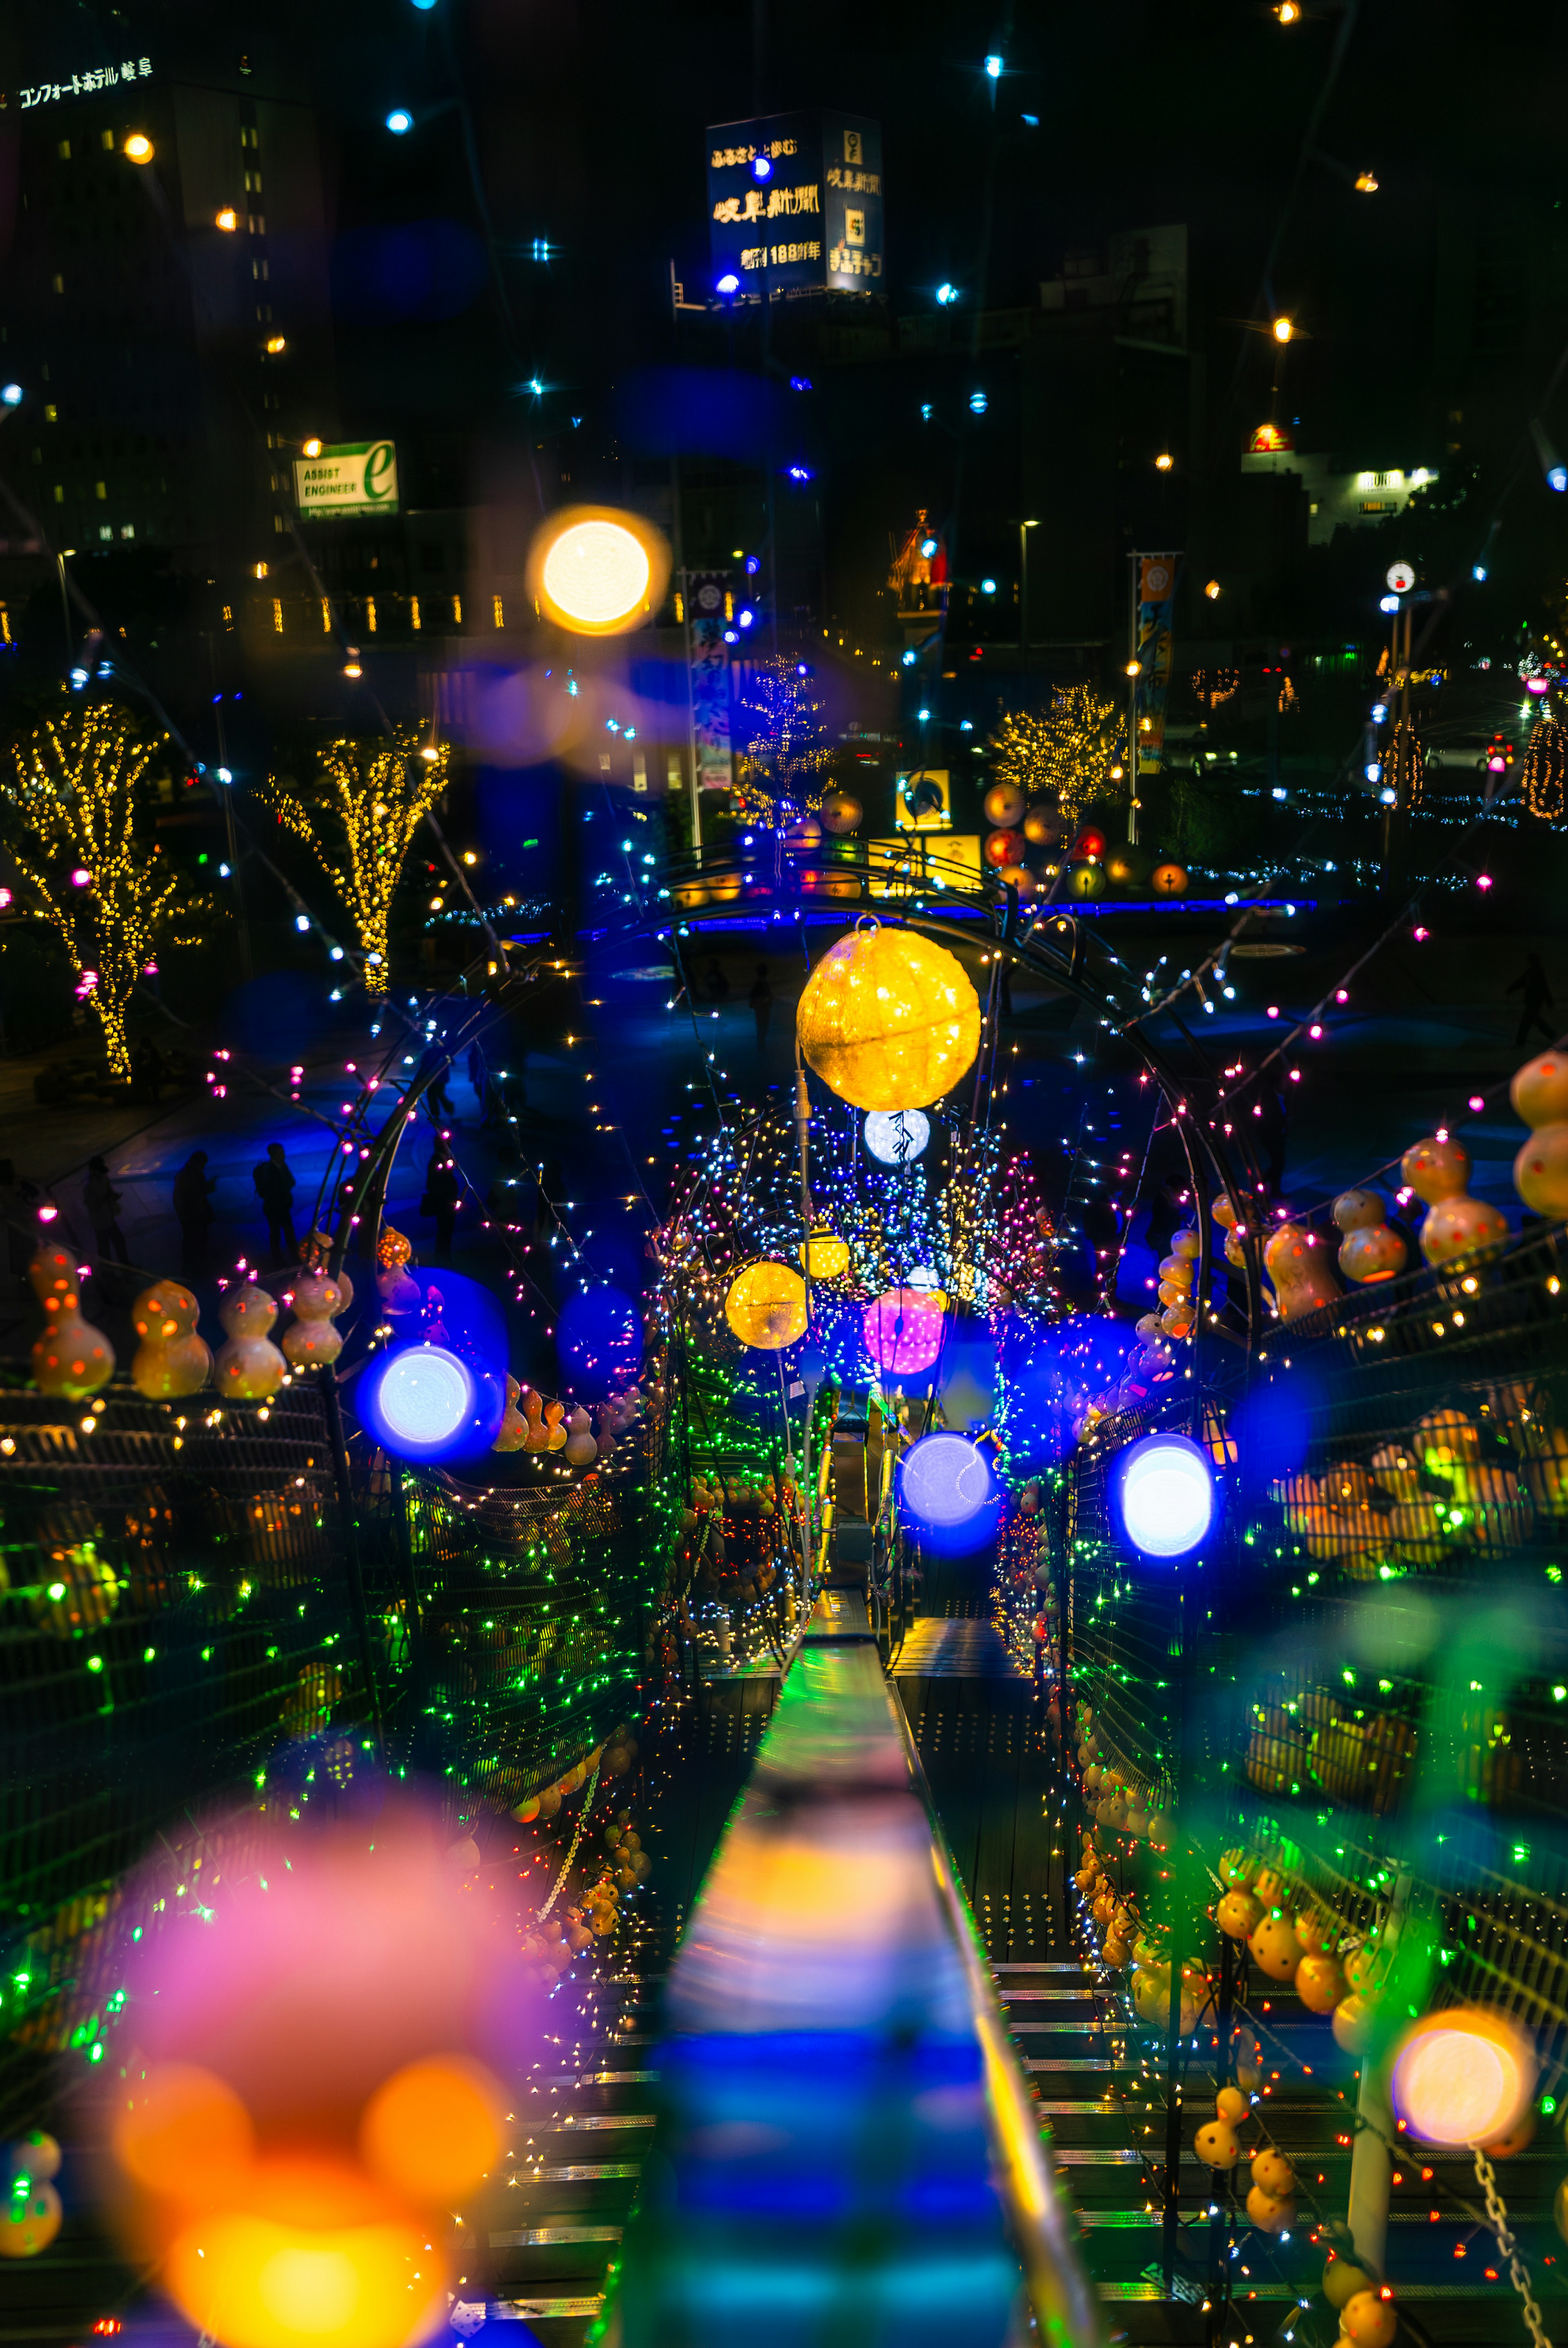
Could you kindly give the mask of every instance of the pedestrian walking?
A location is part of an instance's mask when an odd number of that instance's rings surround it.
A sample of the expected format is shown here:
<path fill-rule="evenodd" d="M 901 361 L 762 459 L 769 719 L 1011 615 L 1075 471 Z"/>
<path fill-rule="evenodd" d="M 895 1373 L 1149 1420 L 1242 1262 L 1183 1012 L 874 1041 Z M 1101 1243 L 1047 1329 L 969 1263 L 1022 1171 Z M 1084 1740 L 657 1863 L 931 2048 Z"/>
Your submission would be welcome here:
<path fill-rule="evenodd" d="M 430 1079 L 425 1090 L 425 1101 L 433 1119 L 437 1121 L 442 1117 L 456 1121 L 456 1112 L 446 1087 L 446 1079 L 449 1072 L 449 1063 L 444 1065 Z"/>
<path fill-rule="evenodd" d="M 759 963 L 748 998 L 755 1020 L 756 1045 L 759 1056 L 764 1054 L 774 1003 L 765 964 Z"/>
<path fill-rule="evenodd" d="M 450 1154 L 439 1145 L 432 1150 L 425 1175 L 425 1194 L 420 1205 L 421 1213 L 434 1218 L 436 1225 L 438 1262 L 450 1262 L 460 1189 L 459 1180 Z"/>
<path fill-rule="evenodd" d="M 730 992 L 728 983 L 716 956 L 711 956 L 704 982 L 705 992 L 712 1002 L 720 1003 L 727 1001 Z"/>
<path fill-rule="evenodd" d="M 1549 1043 L 1555 1043 L 1556 1036 L 1553 1027 L 1543 1016 L 1544 1006 L 1554 1005 L 1554 999 L 1538 953 L 1532 950 L 1527 953 L 1523 969 L 1506 990 L 1508 994 L 1522 994 L 1522 1013 L 1515 1037 L 1516 1046 L 1523 1045 L 1532 1029 L 1543 1035 Z"/>
<path fill-rule="evenodd" d="M 292 1199 L 297 1181 L 287 1162 L 283 1144 L 269 1143 L 267 1157 L 254 1167 L 252 1179 L 267 1221 L 269 1254 L 273 1262 L 296 1261 L 299 1250 L 292 1215 Z"/>
<path fill-rule="evenodd" d="M 113 1186 L 104 1159 L 96 1156 L 89 1159 L 83 1187 L 83 1202 L 93 1233 L 97 1252 L 101 1259 L 114 1258 L 123 1264 L 129 1261 L 125 1239 L 117 1217 L 121 1195 Z"/>
<path fill-rule="evenodd" d="M 135 1102 L 156 1106 L 167 1074 L 163 1056 L 151 1037 L 143 1037 L 137 1045 L 131 1059 L 131 1097 Z"/>
<path fill-rule="evenodd" d="M 4 1218 L 7 1267 L 14 1282 L 26 1287 L 27 1272 L 39 1241 L 40 1231 L 37 1220 L 38 1188 L 28 1179 L 16 1175 L 12 1159 L 0 1159 L 0 1218 Z"/>
<path fill-rule="evenodd" d="M 208 1152 L 196 1149 L 177 1174 L 173 1185 L 173 1206 L 180 1225 L 182 1270 L 188 1277 L 204 1272 L 206 1264 L 209 1230 L 216 1217 L 210 1200 L 217 1186 L 215 1178 L 207 1177 Z"/>

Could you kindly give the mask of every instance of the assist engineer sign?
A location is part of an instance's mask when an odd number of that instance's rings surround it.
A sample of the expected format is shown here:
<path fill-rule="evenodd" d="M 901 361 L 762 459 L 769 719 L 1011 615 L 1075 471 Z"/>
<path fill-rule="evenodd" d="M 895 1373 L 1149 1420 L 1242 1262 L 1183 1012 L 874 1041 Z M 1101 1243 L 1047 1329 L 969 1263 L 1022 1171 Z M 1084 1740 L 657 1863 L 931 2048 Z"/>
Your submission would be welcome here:
<path fill-rule="evenodd" d="M 399 510 L 395 445 L 388 439 L 373 442 L 323 446 L 316 456 L 294 460 L 296 502 L 302 517 L 319 518 L 333 515 L 354 516 L 376 512 L 395 514 Z"/>

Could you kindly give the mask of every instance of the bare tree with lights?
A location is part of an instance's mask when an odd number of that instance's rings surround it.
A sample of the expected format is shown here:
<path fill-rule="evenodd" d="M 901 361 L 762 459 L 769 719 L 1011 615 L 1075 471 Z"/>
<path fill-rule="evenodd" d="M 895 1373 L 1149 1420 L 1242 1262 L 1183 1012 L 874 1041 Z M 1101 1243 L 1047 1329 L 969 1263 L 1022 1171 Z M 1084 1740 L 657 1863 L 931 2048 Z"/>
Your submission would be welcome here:
<path fill-rule="evenodd" d="M 389 929 L 392 905 L 416 829 L 447 786 L 449 751 L 425 740 L 416 727 L 400 726 L 389 736 L 364 741 L 337 739 L 322 751 L 314 782 L 302 789 L 270 777 L 261 795 L 281 821 L 308 846 L 348 911 L 364 957 L 365 986 L 370 994 L 385 994 L 389 983 Z"/>
<path fill-rule="evenodd" d="M 0 798 L 16 870 L 33 901 L 30 910 L 60 937 L 76 974 L 77 995 L 98 1018 L 112 1074 L 128 1079 L 131 1072 L 127 1018 L 135 987 L 155 967 L 158 946 L 195 942 L 197 912 L 206 904 L 185 890 L 151 836 L 151 806 L 138 787 L 162 742 L 140 736 L 129 713 L 111 704 L 80 704 L 12 743 L 10 770 L 0 770 Z"/>
<path fill-rule="evenodd" d="M 1121 750 L 1122 712 L 1087 684 L 1057 689 L 1050 708 L 1042 714 L 1006 714 L 990 742 L 996 781 L 1012 784 L 1029 799 L 1055 804 L 1069 821 L 1108 787 Z"/>

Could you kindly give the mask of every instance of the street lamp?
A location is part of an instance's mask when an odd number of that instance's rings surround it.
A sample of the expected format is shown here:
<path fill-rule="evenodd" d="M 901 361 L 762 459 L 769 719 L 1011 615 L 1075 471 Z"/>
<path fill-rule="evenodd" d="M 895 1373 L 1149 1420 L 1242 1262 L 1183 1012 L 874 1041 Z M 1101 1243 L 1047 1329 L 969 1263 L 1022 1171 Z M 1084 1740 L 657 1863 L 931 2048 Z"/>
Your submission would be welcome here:
<path fill-rule="evenodd" d="M 1020 689 L 1026 686 L 1029 664 L 1028 604 L 1028 531 L 1039 526 L 1037 518 L 1019 521 L 1020 557 Z"/>

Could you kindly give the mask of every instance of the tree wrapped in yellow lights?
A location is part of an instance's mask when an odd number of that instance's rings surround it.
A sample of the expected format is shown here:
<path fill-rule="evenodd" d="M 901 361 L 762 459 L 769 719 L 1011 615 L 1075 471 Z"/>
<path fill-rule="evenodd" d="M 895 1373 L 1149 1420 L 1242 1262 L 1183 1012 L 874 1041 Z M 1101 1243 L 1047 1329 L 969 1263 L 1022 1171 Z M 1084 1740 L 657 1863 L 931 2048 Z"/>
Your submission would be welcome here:
<path fill-rule="evenodd" d="M 15 867 L 35 899 L 34 910 L 60 937 L 77 977 L 77 993 L 98 1018 L 111 1072 L 123 1079 L 131 1074 L 127 1019 L 136 984 L 152 966 L 159 945 L 195 942 L 197 901 L 187 896 L 151 836 L 150 808 L 138 788 L 159 745 L 140 736 L 128 712 L 108 703 L 78 705 L 11 744 L 10 771 L 0 770 L 0 788 Z"/>
<path fill-rule="evenodd" d="M 367 993 L 384 994 L 389 984 L 389 930 L 391 908 L 415 831 L 448 784 L 448 749 L 424 741 L 418 729 L 403 726 L 386 736 L 366 741 L 339 739 L 323 749 L 313 785 L 300 792 L 277 777 L 269 778 L 262 795 L 281 821 L 308 846 L 347 908 L 363 955 Z"/>
<path fill-rule="evenodd" d="M 1057 689 L 1050 709 L 1041 714 L 1006 714 L 990 742 L 996 780 L 1017 788 L 1029 801 L 1054 802 L 1070 821 L 1111 784 L 1111 769 L 1119 760 L 1123 714 L 1087 684 Z"/>

